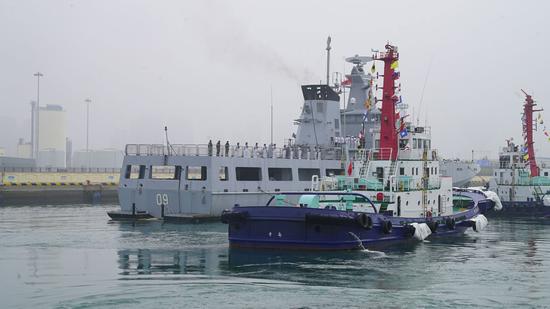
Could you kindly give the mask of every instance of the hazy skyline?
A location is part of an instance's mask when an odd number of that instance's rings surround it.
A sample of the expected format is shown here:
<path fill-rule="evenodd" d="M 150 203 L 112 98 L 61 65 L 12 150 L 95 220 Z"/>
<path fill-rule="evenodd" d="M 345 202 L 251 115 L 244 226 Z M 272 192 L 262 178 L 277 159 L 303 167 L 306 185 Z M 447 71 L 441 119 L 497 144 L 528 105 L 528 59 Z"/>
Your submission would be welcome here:
<path fill-rule="evenodd" d="M 67 132 L 75 150 L 85 148 L 85 98 L 92 98 L 90 144 L 92 148 L 121 148 L 127 143 L 163 143 L 163 126 L 168 125 L 171 143 L 206 143 L 209 139 L 236 142 L 269 143 L 269 120 L 270 88 L 273 87 L 275 142 L 280 144 L 297 129 L 291 122 L 298 117 L 303 100 L 299 86 L 325 80 L 325 41 L 329 34 L 332 38 L 331 70 L 348 73 L 351 67 L 343 58 L 357 54 L 370 55 L 371 48 L 381 50 L 388 40 L 399 47 L 402 91 L 403 100 L 432 128 L 433 146 L 449 157 L 470 158 L 472 151 L 495 158 L 506 137 L 521 141 L 522 88 L 530 91 L 541 108 L 547 108 L 542 117 L 550 121 L 550 91 L 545 86 L 550 65 L 542 58 L 550 52 L 548 40 L 549 22 L 545 16 L 550 4 L 538 1 L 511 2 L 507 1 L 393 1 L 389 2 L 343 1 L 338 2 L 298 1 L 12 1 L 0 0 L 0 36 L 4 39 L 0 49 L 0 127 L 2 134 L 0 145 L 13 151 L 14 145 L 5 145 L 6 141 L 30 138 L 30 101 L 36 99 L 36 71 L 42 71 L 40 104 L 61 104 L 67 112 Z M 534 134 L 538 156 L 550 157 L 550 143 L 540 131 Z M 421 108 L 419 102 L 428 69 L 429 74 Z"/>

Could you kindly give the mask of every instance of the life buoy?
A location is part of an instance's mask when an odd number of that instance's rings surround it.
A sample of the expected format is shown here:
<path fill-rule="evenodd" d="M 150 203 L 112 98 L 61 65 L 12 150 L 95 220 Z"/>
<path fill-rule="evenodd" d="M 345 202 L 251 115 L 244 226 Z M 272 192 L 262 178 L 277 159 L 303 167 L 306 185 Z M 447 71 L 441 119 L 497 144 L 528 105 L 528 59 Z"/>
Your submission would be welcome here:
<path fill-rule="evenodd" d="M 456 222 L 454 218 L 447 218 L 445 223 L 448 229 L 453 230 L 455 229 Z"/>
<path fill-rule="evenodd" d="M 372 227 L 373 221 L 372 223 L 372 218 L 365 213 L 361 213 L 356 216 L 356 222 L 362 227 L 366 229 L 371 229 Z"/>
<path fill-rule="evenodd" d="M 414 235 L 416 231 L 416 229 L 413 225 L 409 224 L 405 224 L 407 225 L 404 225 L 404 232 L 406 237 L 408 238 L 412 238 Z"/>
<path fill-rule="evenodd" d="M 437 230 L 438 226 L 438 222 L 436 221 L 430 221 L 426 222 L 426 223 L 430 229 L 432 233 L 435 233 Z"/>
<path fill-rule="evenodd" d="M 392 225 L 391 221 L 387 220 L 383 220 L 381 224 L 381 228 L 383 233 L 388 234 L 392 232 Z"/>

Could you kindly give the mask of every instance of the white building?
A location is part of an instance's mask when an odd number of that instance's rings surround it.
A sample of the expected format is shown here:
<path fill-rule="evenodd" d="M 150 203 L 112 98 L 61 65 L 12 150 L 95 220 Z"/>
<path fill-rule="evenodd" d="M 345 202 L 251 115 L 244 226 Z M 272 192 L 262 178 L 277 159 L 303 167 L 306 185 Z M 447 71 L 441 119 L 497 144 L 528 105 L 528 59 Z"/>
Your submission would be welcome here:
<path fill-rule="evenodd" d="M 66 156 L 65 152 L 66 148 L 66 114 L 62 107 L 58 105 L 47 105 L 44 107 L 40 106 L 38 121 L 38 147 L 39 151 L 37 163 L 38 167 L 45 167 L 66 168 Z"/>

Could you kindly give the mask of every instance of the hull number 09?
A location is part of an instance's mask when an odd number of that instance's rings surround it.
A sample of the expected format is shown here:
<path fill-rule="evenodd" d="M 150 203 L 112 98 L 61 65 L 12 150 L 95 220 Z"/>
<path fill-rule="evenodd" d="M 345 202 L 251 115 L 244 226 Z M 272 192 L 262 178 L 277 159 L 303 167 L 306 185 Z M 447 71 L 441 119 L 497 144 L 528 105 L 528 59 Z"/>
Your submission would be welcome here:
<path fill-rule="evenodd" d="M 163 194 L 157 193 L 156 196 L 156 203 L 159 207 L 160 206 L 162 205 L 167 206 L 169 202 L 168 196 L 167 194 Z"/>

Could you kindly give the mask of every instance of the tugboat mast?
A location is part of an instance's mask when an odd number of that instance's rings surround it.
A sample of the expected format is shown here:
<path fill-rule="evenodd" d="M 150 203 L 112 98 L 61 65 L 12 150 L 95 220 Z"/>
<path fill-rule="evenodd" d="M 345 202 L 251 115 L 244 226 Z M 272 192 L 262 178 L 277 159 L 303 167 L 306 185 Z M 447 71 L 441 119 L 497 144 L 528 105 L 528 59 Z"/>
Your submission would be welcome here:
<path fill-rule="evenodd" d="M 395 105 L 398 100 L 397 96 L 395 94 L 395 82 L 399 77 L 398 73 L 395 72 L 396 64 L 395 62 L 399 60 L 399 55 L 397 51 L 397 47 L 393 46 L 388 43 L 385 47 L 387 52 L 380 52 L 374 55 L 374 60 L 379 60 L 384 62 L 383 90 L 381 118 L 380 139 L 381 159 L 396 161 L 398 152 L 398 134 L 396 124 L 398 117 L 395 110 Z M 387 154 L 386 150 L 391 150 Z"/>
<path fill-rule="evenodd" d="M 521 91 L 526 95 L 523 114 L 523 133 L 525 142 L 525 146 L 527 147 L 528 161 L 530 169 L 530 176 L 535 177 L 539 176 L 539 169 L 536 162 L 535 155 L 533 137 L 533 112 L 543 111 L 541 110 L 535 110 L 533 109 L 536 105 L 533 100 L 531 95 L 527 94 L 522 88 Z"/>

